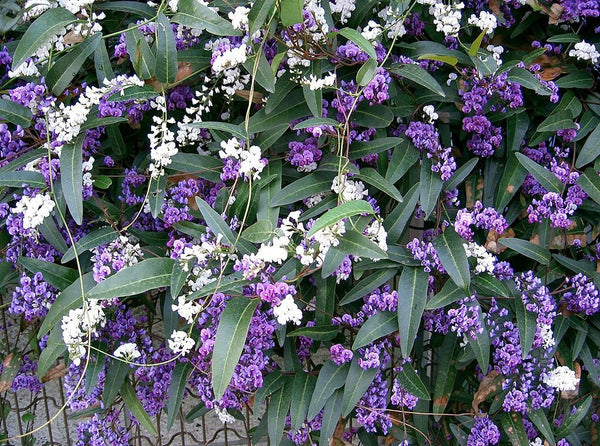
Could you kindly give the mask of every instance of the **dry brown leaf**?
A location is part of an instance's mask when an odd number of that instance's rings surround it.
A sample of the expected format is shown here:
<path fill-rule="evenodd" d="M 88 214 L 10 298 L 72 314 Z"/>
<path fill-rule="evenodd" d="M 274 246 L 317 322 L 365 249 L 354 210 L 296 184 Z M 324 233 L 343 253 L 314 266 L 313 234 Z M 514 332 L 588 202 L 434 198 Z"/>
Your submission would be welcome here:
<path fill-rule="evenodd" d="M 501 389 L 502 383 L 505 379 L 498 370 L 493 370 L 485 376 L 481 382 L 477 391 L 474 396 L 472 404 L 472 408 L 475 414 L 480 414 L 479 405 L 486 400 L 489 395 Z"/>
<path fill-rule="evenodd" d="M 262 104 L 263 100 L 263 94 L 259 92 L 254 91 L 253 94 L 252 98 L 252 102 L 256 104 Z M 236 90 L 235 94 L 240 97 L 241 97 L 246 100 L 250 100 L 250 91 L 248 90 Z"/>
<path fill-rule="evenodd" d="M 341 417 L 340 417 L 334 431 L 333 436 L 329 440 L 329 446 L 343 446 L 349 444 L 343 440 L 342 437 L 345 430 L 345 420 Z"/>
<path fill-rule="evenodd" d="M 490 252 L 494 254 L 500 254 L 508 248 L 498 243 L 498 240 L 502 238 L 512 238 L 516 235 L 512 228 L 509 228 L 500 234 L 494 230 L 489 231 L 486 238 L 485 248 Z"/>
<path fill-rule="evenodd" d="M 83 41 L 83 36 L 82 38 L 81 34 L 75 33 L 71 31 L 66 34 L 63 38 L 65 44 L 70 44 L 70 45 L 79 43 Z"/>
<path fill-rule="evenodd" d="M 52 380 L 61 378 L 66 375 L 68 370 L 65 364 L 61 363 L 47 371 L 47 373 L 42 377 L 41 382 L 45 383 Z"/>
<path fill-rule="evenodd" d="M 1 375 L 0 384 L 0 392 L 3 392 L 9 390 L 18 371 L 20 365 L 19 362 L 19 358 L 15 358 L 14 353 L 9 353 L 3 361 L 3 370 Z"/>
<path fill-rule="evenodd" d="M 194 74 L 194 72 L 190 63 L 188 62 L 178 62 L 178 71 L 175 79 L 175 83 L 178 83 Z"/>

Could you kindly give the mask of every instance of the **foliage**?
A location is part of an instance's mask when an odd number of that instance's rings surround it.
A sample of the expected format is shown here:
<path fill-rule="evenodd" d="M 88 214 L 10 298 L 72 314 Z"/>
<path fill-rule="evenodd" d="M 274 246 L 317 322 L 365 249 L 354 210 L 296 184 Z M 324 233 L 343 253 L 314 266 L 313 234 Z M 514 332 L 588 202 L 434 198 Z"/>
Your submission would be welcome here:
<path fill-rule="evenodd" d="M 193 411 L 213 410 L 223 422 L 233 422 L 249 406 L 262 422 L 248 432 L 254 443 L 267 436 L 273 444 L 346 442 L 370 444 L 385 436 L 385 444 L 537 445 L 598 444 L 600 317 L 599 233 L 600 225 L 600 106 L 597 38 L 600 2 L 563 0 L 417 1 L 290 0 L 137 2 L 114 0 L 2 2 L 0 164 L 1 282 L 8 311 L 20 319 L 30 341 L 21 352 L 4 352 L 2 390 L 38 392 L 64 363 L 68 411 L 94 416 L 80 424 L 78 444 L 127 444 L 129 435 L 118 423 L 118 414 L 127 409 L 150 434 L 157 434 L 151 418 L 165 411 L 170 428 L 186 398 L 196 398 Z"/>

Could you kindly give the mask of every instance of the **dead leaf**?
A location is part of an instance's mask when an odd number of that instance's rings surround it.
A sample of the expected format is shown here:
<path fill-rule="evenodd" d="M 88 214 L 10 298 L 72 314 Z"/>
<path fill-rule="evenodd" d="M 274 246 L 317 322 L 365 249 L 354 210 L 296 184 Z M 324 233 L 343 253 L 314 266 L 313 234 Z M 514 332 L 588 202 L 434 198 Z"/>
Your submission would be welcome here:
<path fill-rule="evenodd" d="M 63 39 L 65 44 L 71 44 L 69 45 L 80 43 L 83 41 L 83 36 L 82 38 L 81 34 L 75 33 L 71 31 L 66 34 L 65 35 Z"/>
<path fill-rule="evenodd" d="M 505 380 L 504 376 L 497 370 L 493 370 L 485 376 L 481 382 L 477 391 L 474 396 L 472 404 L 472 409 L 476 415 L 480 414 L 479 405 L 486 400 L 488 396 L 500 390 L 501 390 L 503 381 Z"/>
<path fill-rule="evenodd" d="M 3 361 L 3 370 L 0 376 L 0 392 L 4 392 L 10 389 L 17 373 L 20 367 L 21 359 L 20 355 L 16 355 L 12 352 L 7 355 Z"/>
<path fill-rule="evenodd" d="M 498 243 L 498 240 L 502 238 L 512 238 L 516 235 L 512 228 L 509 228 L 500 234 L 494 230 L 489 231 L 486 238 L 485 248 L 490 252 L 494 254 L 500 254 L 508 248 Z"/>
<path fill-rule="evenodd" d="M 259 92 L 254 91 L 253 94 L 252 98 L 252 102 L 256 104 L 262 104 L 263 102 L 263 94 Z M 250 91 L 248 90 L 236 90 L 235 94 L 240 97 L 241 97 L 246 100 L 250 100 Z"/>
<path fill-rule="evenodd" d="M 329 440 L 329 446 L 343 446 L 349 444 L 342 439 L 343 434 L 345 430 L 345 420 L 341 417 L 340 417 L 334 431 L 333 436 Z"/>
<path fill-rule="evenodd" d="M 538 234 L 536 234 L 532 237 L 531 237 L 529 241 L 534 244 L 540 246 L 541 246 L 541 242 L 540 235 Z"/>
<path fill-rule="evenodd" d="M 41 382 L 45 383 L 52 380 L 61 378 L 66 375 L 68 370 L 65 364 L 61 363 L 47 371 L 47 373 L 42 377 Z"/>
<path fill-rule="evenodd" d="M 178 62 L 178 69 L 177 74 L 175 79 L 175 83 L 178 83 L 194 74 L 194 72 L 190 63 L 188 62 Z"/>

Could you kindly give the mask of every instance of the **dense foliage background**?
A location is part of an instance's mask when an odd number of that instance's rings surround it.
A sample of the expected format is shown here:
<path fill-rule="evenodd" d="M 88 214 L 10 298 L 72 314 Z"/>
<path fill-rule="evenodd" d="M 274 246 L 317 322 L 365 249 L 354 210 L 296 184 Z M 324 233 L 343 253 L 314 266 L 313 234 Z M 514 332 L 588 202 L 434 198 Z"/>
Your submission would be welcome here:
<path fill-rule="evenodd" d="M 50 378 L 63 374 L 69 412 L 83 414 L 76 444 L 128 444 L 129 434 L 120 424 L 119 414 L 127 410 L 149 433 L 157 433 L 151 417 L 164 411 L 171 427 L 185 398 L 194 398 L 194 414 L 213 409 L 223 422 L 233 422 L 249 406 L 261 422 L 249 432 L 255 442 L 268 437 L 273 444 L 375 444 L 384 436 L 385 444 L 538 445 L 598 444 L 600 365 L 599 227 L 600 223 L 600 104 L 597 48 L 600 2 L 571 0 L 411 1 L 298 0 L 133 2 L 80 0 L 6 0 L 1 3 L 0 206 L 3 304 L 22 321 L 17 329 L 27 341 L 20 350 L 3 351 L 2 390 L 37 393 Z"/>

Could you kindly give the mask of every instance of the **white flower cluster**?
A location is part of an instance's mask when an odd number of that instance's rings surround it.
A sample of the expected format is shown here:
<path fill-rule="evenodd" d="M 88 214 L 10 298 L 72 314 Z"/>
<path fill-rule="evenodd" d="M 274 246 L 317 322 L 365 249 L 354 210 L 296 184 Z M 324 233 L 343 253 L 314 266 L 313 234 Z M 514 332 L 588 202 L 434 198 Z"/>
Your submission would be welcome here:
<path fill-rule="evenodd" d="M 536 437 L 536 439 L 530 442 L 529 445 L 532 446 L 544 446 L 544 443 L 540 437 Z"/>
<path fill-rule="evenodd" d="M 217 74 L 224 72 L 227 69 L 235 68 L 240 65 L 246 62 L 248 49 L 245 43 L 242 43 L 239 47 L 228 49 L 214 59 L 212 66 L 213 71 Z"/>
<path fill-rule="evenodd" d="M 547 349 L 552 348 L 555 344 L 555 340 L 553 334 L 552 328 L 550 325 L 544 324 L 540 324 L 539 326 L 540 332 L 540 336 L 542 339 L 543 343 L 543 347 Z"/>
<path fill-rule="evenodd" d="M 220 409 L 222 408 L 215 407 L 215 412 L 217 415 L 219 419 L 223 424 L 227 423 L 230 424 L 234 422 L 235 422 L 235 418 L 230 414 L 228 413 L 226 409 Z"/>
<path fill-rule="evenodd" d="M 334 87 L 335 85 L 336 77 L 336 73 L 328 73 L 322 80 L 313 74 L 310 74 L 310 78 L 304 78 L 300 81 L 302 85 L 307 85 L 311 91 L 320 90 L 325 87 Z"/>
<path fill-rule="evenodd" d="M 126 361 L 132 362 L 141 357 L 141 353 L 140 353 L 136 344 L 134 343 L 124 343 L 115 350 L 113 355 L 117 358 L 122 359 Z"/>
<path fill-rule="evenodd" d="M 573 49 L 569 51 L 569 56 L 575 57 L 579 60 L 589 60 L 594 64 L 598 63 L 599 57 L 600 59 L 600 54 L 597 50 L 595 45 L 588 43 L 584 40 L 575 44 Z"/>
<path fill-rule="evenodd" d="M 329 2 L 331 13 L 340 13 L 340 21 L 342 24 L 346 24 L 352 13 L 355 9 L 355 0 L 335 0 Z"/>
<path fill-rule="evenodd" d="M 504 52 L 504 47 L 500 45 L 487 45 L 486 50 L 490 52 L 494 60 L 498 66 L 502 65 L 503 61 L 502 62 L 501 56 Z"/>
<path fill-rule="evenodd" d="M 388 247 L 387 242 L 387 233 L 385 229 L 379 220 L 374 220 L 365 230 L 365 235 L 377 244 L 383 251 L 387 251 Z"/>
<path fill-rule="evenodd" d="M 460 10 L 464 8 L 464 2 L 446 4 L 439 0 L 417 0 L 418 3 L 430 5 L 429 12 L 434 18 L 434 22 L 437 31 L 442 33 L 447 36 L 456 36 L 460 29 L 460 22 L 462 15 Z"/>
<path fill-rule="evenodd" d="M 265 267 L 267 263 L 271 263 L 282 264 L 288 257 L 288 247 L 290 244 L 290 238 L 284 235 L 274 237 L 272 241 L 268 242 L 262 243 L 256 254 L 244 255 L 241 261 L 246 264 L 244 271 L 244 277 L 250 279 L 256 276 Z"/>
<path fill-rule="evenodd" d="M 407 32 L 404 26 L 404 18 L 402 12 L 397 8 L 395 9 L 389 6 L 378 12 L 378 17 L 384 20 L 385 24 L 383 27 L 387 32 L 387 37 L 390 39 L 398 38 L 404 36 Z M 371 23 L 369 21 L 369 26 Z"/>
<path fill-rule="evenodd" d="M 372 42 L 379 38 L 383 31 L 380 24 L 370 19 L 367 24 L 361 31 L 361 35 L 366 39 Z"/>
<path fill-rule="evenodd" d="M 342 219 L 336 223 L 318 231 L 312 236 L 313 243 L 306 247 L 302 245 L 298 245 L 296 249 L 296 253 L 300 258 L 300 262 L 304 265 L 308 266 L 315 262 L 317 267 L 321 266 L 330 247 L 338 246 L 340 237 L 344 234 L 346 230 L 344 221 Z"/>
<path fill-rule="evenodd" d="M 47 110 L 48 119 L 52 124 L 53 130 L 57 135 L 56 139 L 63 144 L 69 143 L 80 133 L 81 127 L 86 121 L 90 110 L 96 105 L 98 105 L 102 97 L 112 91 L 123 90 L 131 86 L 144 86 L 144 81 L 135 76 L 120 75 L 110 80 L 105 79 L 102 87 L 87 86 L 83 93 L 79 96 L 79 100 L 71 105 L 66 106 L 61 102 L 57 108 L 53 106 Z M 55 150 L 56 154 L 60 156 L 60 150 L 63 146 L 57 146 Z"/>
<path fill-rule="evenodd" d="M 302 39 L 297 43 L 304 44 L 306 51 L 311 52 L 318 51 L 313 46 L 314 44 L 327 42 L 327 35 L 329 31 L 329 26 L 326 21 L 325 16 L 325 12 L 319 0 L 305 0 L 303 9 L 314 18 L 314 23 L 310 26 L 306 28 L 302 34 Z M 290 48 L 287 52 L 288 60 L 288 65 L 291 70 L 295 72 L 304 67 L 309 67 L 311 63 L 309 59 L 305 59 L 292 48 L 292 42 L 287 42 Z"/>
<path fill-rule="evenodd" d="M 331 190 L 340 196 L 341 202 L 346 202 L 354 200 L 359 200 L 368 195 L 368 191 L 362 182 L 348 179 L 347 175 L 336 176 L 333 181 L 331 188 Z"/>
<path fill-rule="evenodd" d="M 468 24 L 475 26 L 481 30 L 486 32 L 486 34 L 492 34 L 497 26 L 497 19 L 495 15 L 482 9 L 479 14 L 479 16 L 472 14 L 468 20 Z"/>
<path fill-rule="evenodd" d="M 477 262 L 475 269 L 475 274 L 487 273 L 492 274 L 494 270 L 495 265 L 497 261 L 496 257 L 488 252 L 485 247 L 473 242 L 463 243 L 464 248 L 466 253 L 468 257 L 476 258 Z"/>
<path fill-rule="evenodd" d="M 48 193 L 39 193 L 32 197 L 23 195 L 20 200 L 16 202 L 15 207 L 11 209 L 11 212 L 17 214 L 22 214 L 23 229 L 34 229 L 38 226 L 43 223 L 44 219 L 51 214 L 55 206 L 56 205 Z"/>
<path fill-rule="evenodd" d="M 432 124 L 439 118 L 439 116 L 435 111 L 435 109 L 433 105 L 425 105 L 422 110 L 424 119 L 429 123 Z"/>
<path fill-rule="evenodd" d="M 64 316 L 61 321 L 61 327 L 63 335 L 63 339 L 68 349 L 70 358 L 75 365 L 79 365 L 82 357 L 86 354 L 88 341 L 90 337 L 96 335 L 98 327 L 104 327 L 106 320 L 102 307 L 97 300 L 93 299 L 84 301 L 84 306 L 81 308 L 70 310 L 68 314 Z"/>
<path fill-rule="evenodd" d="M 249 11 L 250 13 L 250 8 L 242 6 L 237 6 L 233 11 L 228 13 L 228 17 L 232 24 L 234 28 L 244 32 L 248 31 L 249 22 L 248 15 Z"/>
<path fill-rule="evenodd" d="M 93 165 L 95 160 L 93 156 L 90 156 L 88 160 L 83 162 L 82 163 L 83 180 L 82 181 L 84 187 L 90 187 L 93 185 L 94 181 L 92 178 L 91 171 L 93 169 Z"/>
<path fill-rule="evenodd" d="M 292 296 L 288 294 L 278 305 L 273 308 L 273 313 L 277 320 L 278 324 L 282 325 L 286 325 L 287 322 L 292 322 L 296 325 L 299 325 L 301 323 L 302 315 L 302 311 L 299 309 Z"/>
<path fill-rule="evenodd" d="M 576 376 L 575 372 L 566 366 L 560 366 L 549 372 L 543 379 L 544 383 L 549 386 L 554 388 L 560 391 L 572 391 L 576 390 L 580 380 Z"/>
<path fill-rule="evenodd" d="M 117 239 L 107 245 L 105 249 L 100 252 L 99 248 L 94 248 L 93 251 L 92 262 L 107 260 L 109 256 L 114 256 L 119 259 L 120 263 L 122 262 L 122 269 L 138 263 L 143 257 L 143 253 L 139 244 L 139 240 L 134 235 L 120 235 Z M 112 260 L 108 260 L 109 263 Z"/>
<path fill-rule="evenodd" d="M 195 341 L 187 335 L 187 333 L 183 331 L 174 331 L 168 340 L 168 345 L 171 350 L 176 354 L 187 355 L 195 345 Z"/>
<path fill-rule="evenodd" d="M 171 307 L 173 312 L 177 312 L 179 316 L 186 320 L 186 322 L 190 324 L 193 323 L 195 316 L 202 310 L 202 306 L 198 304 L 192 300 L 188 301 L 185 296 L 179 296 L 177 305 L 173 304 Z"/>
<path fill-rule="evenodd" d="M 171 158 L 177 154 L 178 150 L 175 141 L 175 133 L 169 129 L 169 124 L 175 124 L 174 118 L 167 118 L 167 110 L 164 96 L 158 96 L 151 102 L 151 106 L 161 113 L 162 116 L 153 115 L 153 121 L 148 136 L 150 148 L 150 155 L 152 162 L 149 166 L 149 171 L 153 179 L 157 178 L 164 174 L 164 168 L 172 162 Z"/>
<path fill-rule="evenodd" d="M 58 0 L 58 6 L 62 7 L 68 10 L 74 14 L 79 13 L 83 9 L 88 6 L 93 4 L 95 0 Z"/>
<path fill-rule="evenodd" d="M 207 76 L 201 82 L 201 87 L 194 92 L 194 97 L 191 102 L 192 105 L 185 110 L 185 114 L 181 120 L 177 122 L 177 131 L 176 140 L 178 144 L 182 146 L 188 144 L 199 143 L 198 148 L 200 152 L 204 142 L 202 137 L 203 133 L 201 128 L 189 126 L 189 124 L 202 121 L 203 114 L 212 108 L 212 98 L 217 91 L 218 93 L 218 88 L 210 88 L 207 84 L 211 81 Z"/>
<path fill-rule="evenodd" d="M 240 161 L 239 173 L 244 175 L 246 179 L 252 178 L 252 179 L 256 180 L 260 179 L 260 175 L 266 163 L 261 158 L 261 151 L 260 147 L 253 145 L 246 150 L 238 139 L 232 138 L 227 141 L 222 141 L 220 145 L 223 150 L 218 151 L 221 159 L 232 158 Z"/>

